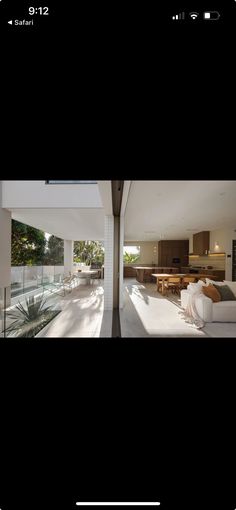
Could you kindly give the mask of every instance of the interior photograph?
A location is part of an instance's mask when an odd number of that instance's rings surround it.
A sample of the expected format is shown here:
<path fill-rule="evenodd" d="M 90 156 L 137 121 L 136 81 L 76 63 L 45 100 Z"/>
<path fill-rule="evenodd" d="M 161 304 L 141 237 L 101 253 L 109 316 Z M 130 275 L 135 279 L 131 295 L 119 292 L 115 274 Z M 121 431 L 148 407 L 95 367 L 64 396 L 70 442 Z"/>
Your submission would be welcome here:
<path fill-rule="evenodd" d="M 236 337 L 236 181 L 212 180 L 178 180 L 92 181 L 55 180 L 9 181 L 0 181 L 0 334 L 2 338 L 20 337 L 90 337 L 94 338 L 103 337 L 195 337 L 200 340 L 209 337 Z"/>

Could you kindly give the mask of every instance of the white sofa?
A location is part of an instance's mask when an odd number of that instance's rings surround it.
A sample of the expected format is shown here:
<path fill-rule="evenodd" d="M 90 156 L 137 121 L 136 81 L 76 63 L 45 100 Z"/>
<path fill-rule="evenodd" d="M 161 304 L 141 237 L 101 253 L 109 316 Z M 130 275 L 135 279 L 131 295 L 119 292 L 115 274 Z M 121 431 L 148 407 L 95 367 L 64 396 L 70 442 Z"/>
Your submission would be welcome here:
<path fill-rule="evenodd" d="M 201 317 L 204 322 L 236 322 L 236 300 L 228 301 L 222 301 L 215 303 L 209 298 L 202 293 L 200 293 L 196 298 L 195 303 L 198 315 Z M 189 289 L 185 289 L 181 291 L 181 306 L 186 309 L 190 295 Z M 236 297 L 236 282 L 231 282 L 226 281 L 222 282 L 215 282 L 213 283 L 224 285 L 229 285 Z"/>

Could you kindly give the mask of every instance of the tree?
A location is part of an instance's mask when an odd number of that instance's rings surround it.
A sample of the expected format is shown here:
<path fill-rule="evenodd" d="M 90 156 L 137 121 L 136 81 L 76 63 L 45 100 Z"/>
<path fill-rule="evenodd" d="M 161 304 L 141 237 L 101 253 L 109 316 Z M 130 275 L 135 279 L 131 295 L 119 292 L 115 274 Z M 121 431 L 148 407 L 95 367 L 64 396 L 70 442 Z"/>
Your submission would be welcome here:
<path fill-rule="evenodd" d="M 61 239 L 53 235 L 51 235 L 48 241 L 47 250 L 47 251 L 44 258 L 44 264 L 47 265 L 63 265 L 64 263 L 64 241 Z"/>
<path fill-rule="evenodd" d="M 81 262 L 87 264 L 85 265 L 97 264 L 101 264 L 101 266 L 104 262 L 104 248 L 102 243 L 98 241 L 75 241 L 74 246 L 74 252 L 75 262 Z"/>
<path fill-rule="evenodd" d="M 132 263 L 136 262 L 139 258 L 139 254 L 137 255 L 129 253 L 125 251 L 124 254 L 123 259 L 125 264 L 126 263 Z"/>
<path fill-rule="evenodd" d="M 44 232 L 12 219 L 12 243 L 11 262 L 12 266 L 35 265 L 42 265 L 43 261 L 46 244 L 46 241 Z"/>

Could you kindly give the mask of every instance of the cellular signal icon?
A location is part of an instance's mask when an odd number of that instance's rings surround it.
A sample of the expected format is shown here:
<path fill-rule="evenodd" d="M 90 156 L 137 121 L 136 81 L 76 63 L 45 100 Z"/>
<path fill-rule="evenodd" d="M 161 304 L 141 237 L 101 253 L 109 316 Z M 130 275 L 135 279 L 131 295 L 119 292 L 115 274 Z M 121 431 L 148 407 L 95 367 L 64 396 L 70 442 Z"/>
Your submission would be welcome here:
<path fill-rule="evenodd" d="M 180 13 L 171 17 L 173 18 L 171 19 L 176 20 L 184 20 L 185 18 L 185 13 L 183 12 L 181 13 Z"/>

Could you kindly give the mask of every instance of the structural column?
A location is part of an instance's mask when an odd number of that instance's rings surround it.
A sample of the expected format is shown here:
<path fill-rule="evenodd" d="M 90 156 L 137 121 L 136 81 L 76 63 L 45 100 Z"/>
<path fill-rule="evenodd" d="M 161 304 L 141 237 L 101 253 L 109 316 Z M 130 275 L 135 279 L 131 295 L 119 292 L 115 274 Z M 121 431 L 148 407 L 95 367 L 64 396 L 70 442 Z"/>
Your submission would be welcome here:
<path fill-rule="evenodd" d="M 105 255 L 104 262 L 104 310 L 113 310 L 113 279 L 114 257 L 114 219 L 113 215 L 105 215 L 104 236 L 104 257 Z"/>
<path fill-rule="evenodd" d="M 119 263 L 119 308 L 122 309 L 123 307 L 123 297 L 124 293 L 123 289 L 124 275 L 124 265 L 123 256 L 124 236 L 124 216 L 120 216 L 120 239 L 119 254 L 120 258 Z"/>
<path fill-rule="evenodd" d="M 10 306 L 11 294 L 11 212 L 2 208 L 0 203 L 0 287 L 1 291 L 0 295 L 1 303 L 3 303 L 3 289 L 6 288 L 6 306 Z"/>
<path fill-rule="evenodd" d="M 72 275 L 73 271 L 73 259 L 74 245 L 74 241 L 68 240 L 64 240 L 64 272 L 66 276 L 69 276 L 70 272 Z"/>

